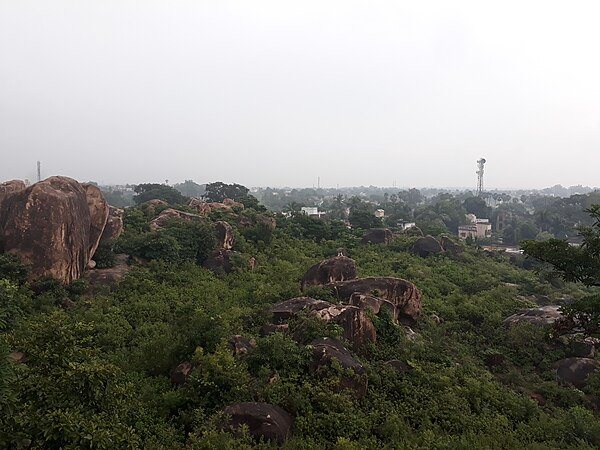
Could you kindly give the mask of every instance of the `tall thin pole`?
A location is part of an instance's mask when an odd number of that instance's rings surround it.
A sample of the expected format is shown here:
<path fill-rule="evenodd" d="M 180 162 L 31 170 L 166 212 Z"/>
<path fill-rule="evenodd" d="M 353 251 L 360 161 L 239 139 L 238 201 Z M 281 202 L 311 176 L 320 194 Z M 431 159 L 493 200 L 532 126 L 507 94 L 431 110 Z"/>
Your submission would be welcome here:
<path fill-rule="evenodd" d="M 38 182 L 41 181 L 41 162 L 39 161 L 37 161 L 37 180 Z"/>
<path fill-rule="evenodd" d="M 476 171 L 477 177 L 477 196 L 480 197 L 482 196 L 484 185 L 483 186 L 484 166 L 485 162 L 486 164 L 486 159 L 482 158 L 477 161 L 478 169 L 477 173 Z"/>

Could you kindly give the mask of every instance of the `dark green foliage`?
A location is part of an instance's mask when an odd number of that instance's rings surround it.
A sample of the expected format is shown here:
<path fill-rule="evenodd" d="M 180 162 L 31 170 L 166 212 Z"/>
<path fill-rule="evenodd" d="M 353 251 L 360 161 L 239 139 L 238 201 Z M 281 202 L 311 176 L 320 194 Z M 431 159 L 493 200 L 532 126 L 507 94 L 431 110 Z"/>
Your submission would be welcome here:
<path fill-rule="evenodd" d="M 184 196 L 176 189 L 167 185 L 152 183 L 147 183 L 135 186 L 134 190 L 136 194 L 133 199 L 138 205 L 153 199 L 159 199 L 171 204 L 183 204 L 188 202 L 189 198 Z"/>
<path fill-rule="evenodd" d="M 104 242 L 99 245 L 94 254 L 93 259 L 96 263 L 96 268 L 101 269 L 114 267 L 116 259 L 116 256 L 114 252 L 112 243 Z"/>
<path fill-rule="evenodd" d="M 5 279 L 18 284 L 22 284 L 26 281 L 28 274 L 27 266 L 24 265 L 16 255 L 9 253 L 0 254 L 0 279 Z"/>
<path fill-rule="evenodd" d="M 237 184 L 228 184 L 221 182 L 214 182 L 206 185 L 205 192 L 202 197 L 209 202 L 221 202 L 227 198 L 234 200 L 243 204 L 245 208 L 250 208 L 259 211 L 266 211 L 265 207 L 259 204 L 258 200 L 253 195 L 249 194 L 249 189 L 244 186 Z"/>
<path fill-rule="evenodd" d="M 348 219 L 352 227 L 356 228 L 367 229 L 381 227 L 382 223 L 380 218 L 374 216 L 373 212 L 365 209 L 353 209 L 350 213 Z"/>

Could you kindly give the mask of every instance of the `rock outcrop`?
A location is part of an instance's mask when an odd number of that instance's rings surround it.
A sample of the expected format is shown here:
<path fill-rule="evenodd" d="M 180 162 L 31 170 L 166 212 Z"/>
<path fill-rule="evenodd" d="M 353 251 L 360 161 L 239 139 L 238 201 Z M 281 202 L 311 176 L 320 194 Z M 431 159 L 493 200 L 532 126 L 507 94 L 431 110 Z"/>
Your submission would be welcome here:
<path fill-rule="evenodd" d="M 338 281 L 352 280 L 357 277 L 356 265 L 354 260 L 345 256 L 337 256 L 323 261 L 310 267 L 301 280 L 301 287 L 303 291 L 307 287 L 315 285 L 322 285 Z"/>
<path fill-rule="evenodd" d="M 328 323 L 334 323 L 340 326 L 343 331 L 343 337 L 353 344 L 354 348 L 361 348 L 370 342 L 375 342 L 376 338 L 376 331 L 372 322 L 368 317 L 363 309 L 350 305 L 340 305 L 332 304 L 328 302 L 307 297 L 299 297 L 275 304 L 272 308 L 273 322 L 277 324 L 281 324 L 298 315 L 303 312 L 311 316 Z"/>
<path fill-rule="evenodd" d="M 243 227 L 248 227 L 253 226 L 259 223 L 263 224 L 271 229 L 276 229 L 276 221 L 274 217 L 267 216 L 262 214 L 253 214 L 251 215 L 245 212 L 241 212 L 238 218 L 238 224 Z"/>
<path fill-rule="evenodd" d="M 173 385 L 183 385 L 187 380 L 193 369 L 193 366 L 191 362 L 183 362 L 171 373 L 170 380 Z"/>
<path fill-rule="evenodd" d="M 393 234 L 390 229 L 384 228 L 374 228 L 365 232 L 362 238 L 362 243 L 365 244 L 369 243 L 376 244 L 389 244 L 393 239 Z"/>
<path fill-rule="evenodd" d="M 365 368 L 351 354 L 339 341 L 331 338 L 319 338 L 310 343 L 313 347 L 313 358 L 310 367 L 310 371 L 318 375 L 325 373 L 332 364 L 335 359 L 343 369 L 338 387 L 339 390 L 347 389 L 351 390 L 358 399 L 363 398 L 366 394 L 368 386 L 368 381 Z"/>
<path fill-rule="evenodd" d="M 101 191 L 97 186 L 90 184 L 82 184 L 82 186 L 86 192 L 87 203 L 91 220 L 90 225 L 90 247 L 89 251 L 90 257 L 93 256 L 99 244 L 109 216 L 109 206 L 104 197 Z"/>
<path fill-rule="evenodd" d="M 98 231 L 102 217 L 90 212 L 99 199 L 92 198 L 88 207 L 88 196 L 85 188 L 75 180 L 65 177 L 52 177 L 24 189 L 15 191 L 6 195 L 0 206 L 0 252 L 10 252 L 18 255 L 22 261 L 31 267 L 30 278 L 53 277 L 67 283 L 80 278 L 90 260 L 102 230 Z M 100 214 L 104 208 L 99 207 Z"/>
<path fill-rule="evenodd" d="M 234 207 L 243 209 L 244 205 L 231 199 L 224 199 L 223 202 L 206 202 L 201 199 L 197 198 L 192 198 L 187 206 L 196 210 L 201 216 L 205 217 L 209 215 L 213 210 L 218 209 L 223 209 L 230 210 Z"/>
<path fill-rule="evenodd" d="M 149 226 L 151 231 L 155 231 L 159 229 L 164 227 L 170 220 L 177 219 L 189 222 L 202 222 L 205 220 L 199 215 L 193 214 L 177 210 L 172 208 L 168 208 L 163 211 L 155 218 L 150 222 Z"/>
<path fill-rule="evenodd" d="M 124 229 L 123 219 L 124 213 L 123 209 L 112 207 L 114 206 L 109 206 L 109 212 L 107 220 L 102 235 L 100 239 L 100 243 L 104 243 L 115 239 L 119 237 L 122 233 Z"/>
<path fill-rule="evenodd" d="M 427 257 L 431 255 L 442 253 L 445 251 L 440 242 L 430 235 L 429 235 L 418 239 L 415 243 L 413 247 L 413 252 L 422 257 Z"/>
<path fill-rule="evenodd" d="M 413 323 L 417 319 L 421 311 L 421 293 L 414 284 L 402 279 L 387 277 L 371 277 L 354 280 L 335 282 L 327 285 L 335 296 L 340 299 L 345 301 L 349 301 L 353 294 L 357 293 L 387 300 L 395 306 L 396 310 L 396 315 L 395 319 L 401 322 Z"/>
<path fill-rule="evenodd" d="M 397 323 L 398 315 L 396 306 L 390 301 L 382 298 L 356 292 L 351 295 L 349 302 L 352 305 L 364 310 L 364 309 L 368 308 L 372 310 L 374 314 L 378 315 L 382 310 L 386 310 L 389 314 L 393 322 Z"/>
<path fill-rule="evenodd" d="M 26 185 L 24 181 L 20 180 L 13 180 L 5 182 L 0 184 L 0 205 L 3 200 L 7 195 L 26 189 Z"/>
<path fill-rule="evenodd" d="M 142 207 L 146 209 L 151 215 L 154 215 L 158 206 L 168 206 L 168 204 L 166 201 L 159 199 L 153 199 L 151 200 L 146 201 L 148 202 L 143 203 Z"/>
<path fill-rule="evenodd" d="M 235 356 L 243 356 L 247 354 L 251 349 L 256 348 L 256 343 L 253 339 L 249 339 L 244 337 L 240 335 L 234 335 L 229 339 L 228 343 L 230 348 Z"/>
<path fill-rule="evenodd" d="M 550 327 L 558 320 L 562 319 L 563 315 L 559 310 L 560 306 L 544 306 L 536 308 L 530 308 L 512 315 L 505 319 L 503 323 L 506 325 L 511 325 L 517 323 L 528 323 L 542 327 Z"/>
<path fill-rule="evenodd" d="M 585 386 L 588 378 L 590 375 L 600 368 L 600 361 L 589 358 L 569 357 L 558 361 L 555 365 L 558 379 L 563 382 L 572 384 L 576 387 L 581 388 Z"/>
<path fill-rule="evenodd" d="M 230 274 L 233 270 L 233 265 L 230 258 L 231 254 L 236 253 L 231 250 L 220 249 L 215 252 L 208 257 L 203 263 L 203 267 L 217 274 Z"/>
<path fill-rule="evenodd" d="M 215 235 L 217 239 L 218 247 L 227 250 L 231 250 L 235 242 L 233 234 L 233 230 L 232 226 L 228 223 L 224 221 L 218 221 L 214 224 L 215 230 Z"/>
<path fill-rule="evenodd" d="M 440 244 L 444 250 L 446 252 L 452 255 L 457 255 L 463 252 L 465 250 L 464 249 L 461 245 L 456 243 L 446 236 L 443 236 L 440 240 Z"/>
<path fill-rule="evenodd" d="M 246 425 L 248 429 L 249 434 L 258 440 L 261 439 L 270 440 L 282 444 L 291 436 L 293 423 L 293 417 L 281 408 L 277 406 L 265 403 L 249 402 L 245 402 L 227 406 L 223 411 L 228 418 L 226 422 L 222 424 L 222 429 L 230 431 L 236 436 L 240 434 L 240 429 L 242 425 Z"/>

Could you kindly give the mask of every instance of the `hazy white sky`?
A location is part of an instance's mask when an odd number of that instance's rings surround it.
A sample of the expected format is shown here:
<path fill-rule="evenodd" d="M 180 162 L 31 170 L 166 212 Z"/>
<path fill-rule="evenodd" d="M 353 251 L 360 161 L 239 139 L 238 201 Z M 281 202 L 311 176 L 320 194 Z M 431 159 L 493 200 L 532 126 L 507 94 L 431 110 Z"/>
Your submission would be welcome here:
<path fill-rule="evenodd" d="M 598 186 L 600 159 L 600 1 L 384 1 L 320 0 L 316 1 L 142 0 L 0 0 L 0 179 L 35 178 L 35 161 L 42 160 L 43 175 L 64 174 L 79 179 L 113 183 L 193 179 L 199 182 L 223 180 L 253 186 L 312 186 L 320 175 L 322 185 L 475 186 L 476 159 L 486 157 L 486 187 L 542 187 L 560 183 Z"/>

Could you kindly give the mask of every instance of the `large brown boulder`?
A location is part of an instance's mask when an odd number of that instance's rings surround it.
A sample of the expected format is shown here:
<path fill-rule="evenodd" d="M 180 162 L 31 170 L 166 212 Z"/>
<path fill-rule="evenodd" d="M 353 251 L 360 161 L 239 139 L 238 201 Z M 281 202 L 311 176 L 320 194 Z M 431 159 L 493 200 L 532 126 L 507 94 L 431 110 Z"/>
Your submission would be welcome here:
<path fill-rule="evenodd" d="M 218 221 L 214 224 L 215 230 L 215 234 L 217 239 L 218 247 L 227 250 L 231 250 L 235 242 L 233 234 L 233 230 L 232 226 L 228 223 L 224 221 Z"/>
<path fill-rule="evenodd" d="M 413 252 L 422 257 L 425 257 L 436 254 L 443 253 L 444 249 L 440 243 L 432 236 L 429 235 L 418 239 L 415 243 L 413 247 Z"/>
<path fill-rule="evenodd" d="M 447 252 L 452 255 L 456 255 L 461 253 L 465 250 L 464 249 L 461 245 L 456 243 L 446 236 L 443 236 L 440 240 L 440 244 L 444 250 L 446 252 Z"/>
<path fill-rule="evenodd" d="M 31 266 L 30 279 L 36 279 L 49 276 L 66 283 L 79 279 L 92 256 L 93 244 L 99 238 L 98 230 L 101 221 L 95 214 L 90 214 L 92 207 L 88 206 L 88 196 L 85 188 L 75 180 L 65 177 L 52 177 L 21 190 L 7 194 L 0 206 L 0 252 L 9 252 L 18 255 L 23 262 Z"/>
<path fill-rule="evenodd" d="M 6 182 L 0 183 L 0 205 L 3 200 L 7 195 L 26 189 L 26 185 L 24 181 L 20 180 L 11 180 Z"/>
<path fill-rule="evenodd" d="M 207 258 L 203 263 L 203 267 L 219 275 L 232 273 L 233 269 L 233 265 L 230 257 L 232 253 L 237 253 L 231 250 L 220 249 L 216 251 Z"/>
<path fill-rule="evenodd" d="M 206 216 L 210 213 L 211 209 L 207 202 L 204 202 L 203 200 L 196 198 L 192 198 L 189 203 L 188 206 L 191 208 L 195 209 L 200 215 L 205 217 Z"/>
<path fill-rule="evenodd" d="M 110 241 L 115 239 L 119 237 L 122 233 L 124 229 L 123 221 L 124 211 L 123 209 L 112 207 L 114 206 L 109 206 L 109 212 L 108 217 L 100 241 L 102 243 Z"/>
<path fill-rule="evenodd" d="M 353 294 L 357 293 L 371 296 L 386 300 L 392 303 L 396 309 L 396 318 L 398 321 L 410 323 L 416 320 L 420 314 L 421 310 L 421 294 L 417 287 L 409 281 L 397 278 L 387 277 L 370 277 L 355 280 L 335 282 L 327 285 L 335 296 L 340 299 L 345 301 L 349 301 Z"/>
<path fill-rule="evenodd" d="M 183 362 L 174 369 L 170 376 L 170 380 L 173 385 L 182 385 L 186 382 L 190 375 L 193 370 L 193 366 L 191 362 Z"/>
<path fill-rule="evenodd" d="M 312 361 L 309 367 L 311 372 L 318 375 L 327 373 L 335 359 L 343 369 L 337 389 L 338 390 L 350 389 L 358 399 L 363 398 L 366 394 L 368 386 L 368 381 L 365 369 L 339 341 L 331 338 L 320 338 L 311 342 L 313 349 L 313 356 Z"/>
<path fill-rule="evenodd" d="M 240 435 L 240 429 L 243 425 L 247 426 L 249 434 L 257 440 L 261 439 L 275 441 L 282 445 L 292 435 L 293 417 L 281 408 L 277 406 L 265 403 L 249 402 L 244 402 L 231 405 L 226 407 L 223 411 L 227 418 L 226 422 L 222 426 L 223 429 L 231 431 L 235 435 Z"/>
<path fill-rule="evenodd" d="M 151 215 L 154 215 L 158 206 L 168 206 L 167 202 L 161 199 L 152 199 L 142 204 L 142 207 L 146 209 Z"/>
<path fill-rule="evenodd" d="M 389 314 L 393 322 L 397 322 L 398 313 L 395 305 L 391 301 L 381 298 L 356 292 L 351 295 L 349 302 L 352 305 L 364 310 L 367 308 L 371 309 L 376 316 L 383 310 L 386 310 Z"/>
<path fill-rule="evenodd" d="M 357 277 L 356 265 L 354 260 L 345 256 L 339 256 L 330 258 L 312 266 L 304 275 L 301 280 L 301 287 L 303 291 L 307 286 L 322 285 L 338 281 L 352 280 Z"/>
<path fill-rule="evenodd" d="M 195 222 L 193 221 L 201 222 L 205 220 L 202 217 L 198 215 L 181 211 L 171 208 L 163 210 L 155 219 L 150 222 L 149 226 L 151 231 L 155 231 L 159 229 L 164 227 L 169 221 L 173 219 L 177 219 L 189 222 Z"/>
<path fill-rule="evenodd" d="M 310 313 L 308 314 L 324 309 L 328 308 L 333 305 L 326 301 L 313 299 L 308 297 L 298 297 L 280 302 L 272 306 L 271 310 L 273 317 L 273 322 L 276 324 L 281 324 L 295 317 L 303 312 Z"/>
<path fill-rule="evenodd" d="M 365 232 L 362 238 L 362 243 L 365 244 L 369 243 L 378 244 L 389 244 L 393 239 L 393 234 L 390 229 L 384 228 L 375 228 L 369 230 Z"/>
<path fill-rule="evenodd" d="M 558 379 L 563 382 L 572 384 L 576 387 L 581 388 L 586 385 L 588 377 L 600 368 L 600 361 L 590 358 L 570 357 L 558 361 L 555 365 Z"/>
<path fill-rule="evenodd" d="M 276 229 L 276 221 L 274 217 L 268 216 L 261 214 L 248 214 L 242 211 L 238 218 L 238 224 L 243 227 L 253 226 L 259 223 L 266 225 L 270 229 Z"/>
<path fill-rule="evenodd" d="M 82 184 L 82 185 L 86 192 L 87 203 L 90 215 L 90 256 L 93 256 L 99 244 L 109 216 L 109 206 L 104 197 L 101 191 L 97 186 L 90 184 Z"/>

